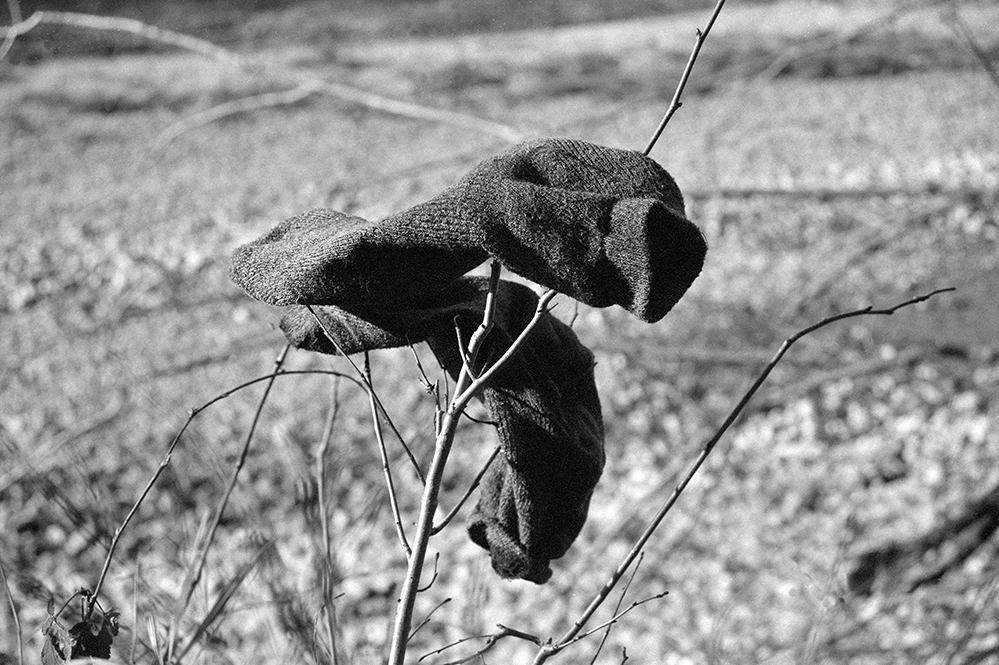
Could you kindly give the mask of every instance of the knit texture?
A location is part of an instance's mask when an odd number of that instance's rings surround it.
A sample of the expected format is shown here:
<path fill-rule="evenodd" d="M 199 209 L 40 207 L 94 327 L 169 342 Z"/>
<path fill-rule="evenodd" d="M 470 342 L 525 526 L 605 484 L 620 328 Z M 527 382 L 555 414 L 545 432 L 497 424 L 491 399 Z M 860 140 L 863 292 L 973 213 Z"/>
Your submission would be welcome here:
<path fill-rule="evenodd" d="M 686 218 L 682 196 L 672 177 L 654 161 L 638 153 L 567 139 L 546 139 L 524 143 L 482 162 L 435 198 L 377 222 L 323 209 L 312 210 L 282 222 L 264 237 L 235 249 L 231 277 L 255 299 L 289 308 L 280 325 L 290 341 L 298 347 L 329 354 L 338 351 L 304 305 L 311 305 L 345 354 L 426 341 L 450 376 L 457 377 L 462 368 L 454 321 L 467 341 L 481 322 L 488 280 L 463 276 L 492 256 L 512 272 L 595 307 L 618 305 L 645 321 L 658 321 L 674 306 L 700 272 L 707 247 L 699 230 Z M 563 556 L 582 528 L 593 490 L 604 465 L 603 427 L 593 371 L 593 357 L 568 326 L 546 313 L 520 349 L 492 378 L 479 396 L 497 427 L 502 454 L 485 476 L 468 528 L 472 541 L 489 550 L 494 569 L 502 576 L 544 583 L 551 575 L 550 561 Z M 539 299 L 529 288 L 503 280 L 497 293 L 494 325 L 477 358 L 476 372 L 498 359 L 533 317 Z"/>
<path fill-rule="evenodd" d="M 494 569 L 503 577 L 543 583 L 551 576 L 550 561 L 564 555 L 584 524 L 591 495 L 604 464 L 602 415 L 593 372 L 593 357 L 569 327 L 546 313 L 517 353 L 495 375 L 479 396 L 496 425 L 503 456 L 491 467 L 481 485 L 479 501 L 467 525 L 472 540 L 490 552 Z M 455 378 L 463 367 L 454 329 L 455 316 L 466 341 L 481 322 L 488 282 L 481 278 L 464 278 L 451 285 L 445 292 L 404 309 L 351 312 L 335 307 L 318 307 L 315 311 L 346 354 L 426 340 L 446 371 Z M 494 325 L 478 357 L 476 372 L 500 357 L 533 317 L 538 299 L 528 287 L 501 280 L 496 301 Z M 282 321 L 282 329 L 294 345 L 323 353 L 335 353 L 335 349 L 306 308 L 292 308 Z"/>
<path fill-rule="evenodd" d="M 253 297 L 275 305 L 383 306 L 405 304 L 423 296 L 428 286 L 448 284 L 492 256 L 516 274 L 598 308 L 618 304 L 645 321 L 657 321 L 672 308 L 700 272 L 707 247 L 697 227 L 686 219 L 682 195 L 674 180 L 659 164 L 637 152 L 615 149 L 569 139 L 546 139 L 523 143 L 500 155 L 481 162 L 462 179 L 431 200 L 375 223 L 331 210 L 315 209 L 287 220 L 261 238 L 235 250 L 231 277 Z"/>

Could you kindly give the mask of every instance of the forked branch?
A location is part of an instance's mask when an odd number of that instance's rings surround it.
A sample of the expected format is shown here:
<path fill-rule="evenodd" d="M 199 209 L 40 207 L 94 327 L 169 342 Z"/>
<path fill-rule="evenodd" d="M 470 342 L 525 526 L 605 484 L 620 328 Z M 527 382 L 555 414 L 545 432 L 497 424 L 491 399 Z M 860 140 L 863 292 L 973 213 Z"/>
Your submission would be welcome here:
<path fill-rule="evenodd" d="M 636 541 L 632 548 L 575 623 L 558 641 L 541 647 L 532 664 L 540 665 L 577 638 L 598 609 L 605 601 L 633 563 L 641 554 L 647 543 L 722 437 L 740 415 L 770 374 L 793 344 L 810 333 L 842 320 L 869 315 L 891 315 L 902 308 L 926 301 L 936 295 L 956 290 L 952 288 L 943 288 L 905 301 L 888 308 L 876 309 L 872 306 L 828 317 L 799 331 L 784 341 L 774 356 L 754 381 L 714 434 L 707 442 L 689 469 L 684 473 L 673 491 Z"/>
<path fill-rule="evenodd" d="M 473 379 L 472 368 L 469 363 L 475 361 L 492 325 L 495 308 L 495 298 L 499 283 L 500 265 L 493 262 L 489 288 L 482 323 L 472 336 L 465 357 L 465 362 L 455 386 L 452 400 L 443 417 L 421 503 L 417 529 L 396 615 L 388 661 L 390 665 L 403 665 L 405 658 L 415 602 L 429 541 L 433 531 L 433 518 L 439 503 L 439 493 L 444 471 L 458 424 L 468 404 L 482 389 L 496 372 L 514 355 L 518 352 L 526 339 L 547 312 L 549 303 L 556 293 L 549 291 L 540 298 L 533 318 L 499 359 Z"/>

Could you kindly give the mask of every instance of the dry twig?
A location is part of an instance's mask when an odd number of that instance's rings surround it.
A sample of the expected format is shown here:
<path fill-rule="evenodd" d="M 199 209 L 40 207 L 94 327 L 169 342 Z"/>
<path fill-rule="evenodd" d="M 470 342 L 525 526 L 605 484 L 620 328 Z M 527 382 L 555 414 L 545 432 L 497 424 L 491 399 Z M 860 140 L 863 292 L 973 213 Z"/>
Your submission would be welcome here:
<path fill-rule="evenodd" d="M 467 500 L 478 486 L 493 462 L 499 454 L 501 450 L 500 446 L 496 446 L 493 451 L 463 495 L 455 505 L 442 520 L 439 524 L 434 526 L 430 535 L 435 535 L 447 526 L 454 518 Z"/>
<path fill-rule="evenodd" d="M 509 637 L 515 637 L 532 643 L 537 645 L 541 645 L 541 640 L 537 637 L 533 635 L 507 627 L 501 624 L 497 624 L 500 632 L 489 635 L 485 644 L 481 649 L 470 655 L 453 661 L 449 661 L 443 665 L 462 665 L 473 661 L 484 662 L 483 655 L 493 648 L 500 640 Z M 479 639 L 486 636 L 476 636 L 463 639 L 442 648 L 436 651 L 426 654 L 419 659 L 421 661 L 430 656 L 435 655 L 464 642 L 473 639 Z"/>
<path fill-rule="evenodd" d="M 632 564 L 640 555 L 649 540 L 722 437 L 740 415 L 770 374 L 793 344 L 805 336 L 838 321 L 868 315 L 890 315 L 902 308 L 923 302 L 938 294 L 955 290 L 951 288 L 943 288 L 905 301 L 888 308 L 876 309 L 872 306 L 828 317 L 798 332 L 786 339 L 777 352 L 729 414 L 715 433 L 704 446 L 692 465 L 681 477 L 676 487 L 636 541 L 631 550 L 625 557 L 602 588 L 574 624 L 558 641 L 542 646 L 532 664 L 539 665 L 577 638 L 598 608 L 602 605 Z"/>
<path fill-rule="evenodd" d="M 680 80 L 665 114 L 649 142 L 642 153 L 648 155 L 655 145 L 672 116 L 682 105 L 680 98 L 688 80 L 703 43 L 707 37 L 726 0 L 718 0 L 716 5 L 703 31 L 698 29 L 694 46 L 683 71 Z"/>
<path fill-rule="evenodd" d="M 374 431 L 378 445 L 392 512 L 398 539 L 408 557 L 412 551 L 407 539 L 399 507 L 398 499 L 381 425 L 370 368 L 369 354 L 365 351 L 364 358 L 364 369 L 365 383 L 369 386 L 368 395 Z"/>
<path fill-rule="evenodd" d="M 161 475 L 169 465 L 173 455 L 183 435 L 196 417 L 206 409 L 240 391 L 263 381 L 267 381 L 279 376 L 286 376 L 312 374 L 335 376 L 348 379 L 363 389 L 364 387 L 360 382 L 339 372 L 328 370 L 295 370 L 293 371 L 280 371 L 252 379 L 222 393 L 198 407 L 191 410 L 186 421 L 172 440 L 156 471 L 113 535 L 104 564 L 86 611 L 87 619 L 91 614 L 115 553 L 122 534 Z"/>
<path fill-rule="evenodd" d="M 441 482 L 458 423 L 467 405 L 510 358 L 519 351 L 525 340 L 542 319 L 555 292 L 549 291 L 540 298 L 533 318 L 499 359 L 473 379 L 470 367 L 465 363 L 456 382 L 453 398 L 442 420 L 440 433 L 435 443 L 435 450 L 421 502 L 417 529 L 395 620 L 389 656 L 389 665 L 403 665 L 415 601 L 429 540 L 432 534 L 434 514 L 438 505 Z M 497 289 L 501 270 L 498 262 L 493 262 L 489 290 L 483 320 L 469 342 L 467 357 L 474 361 L 492 324 Z"/>
<path fill-rule="evenodd" d="M 417 460 L 382 403 L 365 372 L 357 365 L 349 355 L 345 353 L 337 340 L 318 315 L 312 306 L 305 305 L 325 336 L 340 356 L 344 357 L 359 376 L 364 387 L 376 404 L 403 448 L 413 467 L 415 472 L 421 483 L 427 482 Z"/>
<path fill-rule="evenodd" d="M 624 588 L 621 593 L 615 606 L 613 613 L 614 616 L 618 616 L 622 604 L 631 586 L 644 558 L 644 552 L 639 557 Z M 610 635 L 614 622 L 612 621 L 607 624 L 603 635 L 590 661 L 590 665 L 595 665 L 601 651 Z"/>
<path fill-rule="evenodd" d="M 419 630 L 429 623 L 434 613 L 443 606 L 452 601 L 452 598 L 448 597 L 443 600 L 435 606 L 419 624 L 414 628 L 409 636 L 410 641 L 414 637 Z"/>

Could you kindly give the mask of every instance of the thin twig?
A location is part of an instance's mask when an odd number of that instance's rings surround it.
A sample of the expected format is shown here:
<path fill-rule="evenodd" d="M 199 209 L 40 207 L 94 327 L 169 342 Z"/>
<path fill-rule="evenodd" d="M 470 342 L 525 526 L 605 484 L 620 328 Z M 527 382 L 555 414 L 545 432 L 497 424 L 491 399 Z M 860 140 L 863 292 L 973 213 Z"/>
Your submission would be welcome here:
<path fill-rule="evenodd" d="M 201 579 L 205 565 L 217 531 L 230 498 L 247 459 L 256 429 L 274 383 L 291 347 L 290 343 L 286 344 L 276 359 L 273 371 L 274 375 L 268 380 L 244 440 L 240 455 L 217 507 L 195 563 L 185 578 L 181 594 L 181 602 L 172 619 L 167 642 L 168 662 L 175 662 L 172 656 L 180 622 L 188 607 L 192 596 Z M 186 652 L 186 650 L 177 657 L 178 662 Z"/>
<path fill-rule="evenodd" d="M 438 568 L 440 553 L 436 551 L 434 559 L 433 574 L 431 580 L 423 587 L 417 589 L 417 593 L 422 593 L 427 591 L 433 586 L 437 579 L 439 573 Z"/>
<path fill-rule="evenodd" d="M 490 635 L 482 649 L 466 657 L 445 663 L 444 665 L 462 665 L 476 659 L 480 659 L 480 663 L 485 661 L 481 657 L 502 639 L 508 637 L 515 637 L 532 643 L 536 645 L 541 645 L 541 640 L 536 636 L 504 626 L 501 624 L 497 624 L 500 632 Z M 421 660 L 427 656 L 423 656 Z"/>
<path fill-rule="evenodd" d="M 651 537 L 723 435 L 731 426 L 785 354 L 796 341 L 813 332 L 836 322 L 851 318 L 868 315 L 890 315 L 902 308 L 923 302 L 938 294 L 956 290 L 953 288 L 943 288 L 908 300 L 889 308 L 875 310 L 872 306 L 828 317 L 796 333 L 784 341 L 777 352 L 729 414 L 715 433 L 704 446 L 692 465 L 682 476 L 672 493 L 653 518 L 609 579 L 570 629 L 555 644 L 543 646 L 536 655 L 532 665 L 540 665 L 558 650 L 560 645 L 570 642 L 578 635 L 640 554 Z"/>
<path fill-rule="evenodd" d="M 403 524 L 389 458 L 383 434 L 376 401 L 372 374 L 370 368 L 370 360 L 368 352 L 364 352 L 364 370 L 365 382 L 369 387 L 368 396 L 374 432 L 378 445 L 391 508 L 395 524 L 397 535 L 408 558 L 412 551 L 406 536 Z"/>
<path fill-rule="evenodd" d="M 484 310 L 484 318 L 471 337 L 468 348 L 463 347 L 460 331 L 456 324 L 458 346 L 463 362 L 463 366 L 457 382 L 461 383 L 463 376 L 469 376 L 473 379 L 478 379 L 475 373 L 475 365 L 484 340 L 492 329 L 496 294 L 498 290 L 502 267 L 499 261 L 494 259 L 490 265 L 490 275 Z M 459 395 L 460 391 L 456 388 L 455 395 Z"/>
<path fill-rule="evenodd" d="M 443 529 L 451 522 L 480 483 L 482 479 L 501 450 L 500 446 L 496 446 L 490 456 L 460 499 L 439 524 L 433 527 L 431 535 L 435 535 Z"/>
<path fill-rule="evenodd" d="M 423 654 L 417 661 L 421 662 L 427 658 L 442 653 L 447 650 L 455 647 L 472 640 L 489 638 L 491 635 L 474 635 L 465 637 L 432 651 Z"/>
<path fill-rule="evenodd" d="M 388 413 L 364 372 L 343 349 L 335 337 L 322 320 L 312 306 L 304 305 L 317 323 L 327 339 L 333 346 L 339 355 L 345 358 L 360 377 L 366 390 L 371 393 L 372 397 L 405 451 L 421 483 L 425 483 L 425 477 L 417 460 Z"/>
<path fill-rule="evenodd" d="M 196 416 L 212 405 L 229 397 L 235 393 L 263 381 L 267 381 L 280 376 L 302 375 L 309 374 L 329 375 L 347 378 L 363 389 L 365 387 L 360 382 L 339 372 L 328 370 L 295 370 L 274 372 L 243 383 L 220 394 L 202 405 L 191 410 L 186 421 L 172 440 L 157 469 L 127 514 L 122 523 L 115 531 L 100 576 L 92 594 L 91 607 L 87 610 L 92 613 L 93 605 L 96 600 L 108 572 L 122 534 L 161 475 L 169 465 L 173 454 L 183 435 Z"/>
<path fill-rule="evenodd" d="M 618 599 L 613 611 L 613 615 L 618 615 L 621 606 L 631 586 L 644 559 L 644 553 L 641 553 Z M 599 656 L 602 649 L 610 635 L 614 622 L 607 624 L 605 631 L 590 662 L 590 665 L 595 665 L 596 661 Z"/>
<path fill-rule="evenodd" d="M 434 613 L 446 604 L 451 602 L 453 598 L 447 597 L 435 606 L 421 622 L 414 628 L 409 637 L 409 641 L 416 635 L 419 630 L 429 623 Z"/>
<path fill-rule="evenodd" d="M 154 143 L 154 147 L 161 148 L 171 142 L 182 134 L 225 118 L 267 108 L 279 106 L 290 106 L 299 103 L 320 92 L 320 88 L 312 82 L 304 82 L 289 90 L 264 93 L 225 102 L 187 117 L 172 124 L 162 131 Z"/>
<path fill-rule="evenodd" d="M 701 48 L 722 8 L 726 0 L 718 0 L 716 5 L 704 29 L 697 31 L 695 43 L 666 112 L 660 123 L 643 152 L 644 155 L 649 155 L 674 113 L 682 106 L 681 97 Z"/>
<path fill-rule="evenodd" d="M 17 607 L 11 591 L 3 564 L 2 557 L 0 557 L 0 573 L 10 607 L 14 623 L 18 653 L 18 661 L 19 665 L 24 665 L 21 629 Z"/>
<path fill-rule="evenodd" d="M 533 317 L 503 355 L 467 387 L 467 394 L 464 401 L 461 393 L 456 386 L 456 402 L 463 401 L 462 407 L 466 405 L 510 358 L 517 353 L 526 338 L 548 312 L 548 304 L 557 294 L 554 290 L 549 290 L 540 297 Z"/>
<path fill-rule="evenodd" d="M 433 518 L 438 505 L 440 488 L 445 466 L 461 416 L 471 399 L 476 396 L 490 379 L 520 348 L 526 338 L 547 312 L 547 305 L 556 293 L 549 291 L 540 299 L 534 316 L 510 347 L 497 361 L 474 380 L 470 380 L 470 375 L 465 364 L 459 375 L 454 392 L 454 397 L 442 421 L 441 431 L 435 443 L 435 451 L 421 503 L 417 529 L 395 619 L 389 657 L 389 665 L 403 665 L 420 576 L 423 570 L 427 547 L 433 526 Z M 498 287 L 499 268 L 494 267 L 482 323 L 470 341 L 469 355 L 474 361 L 484 340 L 494 314 L 495 294 Z"/>
<path fill-rule="evenodd" d="M 576 636 L 571 640 L 567 642 L 561 643 L 552 647 L 554 651 L 561 650 L 604 629 L 608 629 L 624 616 L 636 608 L 649 602 L 661 599 L 668 595 L 669 591 L 664 591 L 654 595 L 632 603 L 626 608 L 616 613 L 612 618 L 597 626 L 587 631 Z"/>

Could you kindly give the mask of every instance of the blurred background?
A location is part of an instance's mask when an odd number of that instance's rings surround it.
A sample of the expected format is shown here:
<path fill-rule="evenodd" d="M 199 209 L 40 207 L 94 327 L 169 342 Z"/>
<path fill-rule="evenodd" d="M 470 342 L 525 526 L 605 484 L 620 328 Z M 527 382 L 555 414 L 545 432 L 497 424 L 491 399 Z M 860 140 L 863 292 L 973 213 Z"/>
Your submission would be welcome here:
<path fill-rule="evenodd" d="M 711 247 L 703 273 L 674 311 L 656 325 L 559 297 L 555 311 L 595 353 L 609 458 L 583 533 L 545 586 L 499 581 L 458 521 L 430 543 L 439 574 L 417 603 L 417 622 L 449 597 L 412 640 L 414 657 L 505 625 L 544 639 L 564 633 L 604 582 L 688 464 L 786 337 L 831 314 L 869 305 L 886 307 L 938 288 L 958 288 L 895 315 L 848 320 L 799 341 L 715 452 L 649 546 L 624 603 L 669 591 L 614 625 L 596 663 L 654 663 L 998 663 L 999 615 L 999 299 L 999 4 L 971 1 L 732 1 L 725 6 L 701 53 L 678 111 L 651 155 L 674 175 Z M 183 47 L 171 35 L 128 32 L 137 23 L 78 26 L 53 14 L 13 42 L 0 65 L 0 556 L 17 616 L 0 610 L 0 663 L 17 662 L 18 632 L 29 663 L 38 657 L 50 598 L 58 608 L 81 587 L 94 587 L 114 532 L 149 480 L 190 410 L 270 370 L 283 344 L 278 311 L 250 299 L 228 280 L 230 252 L 287 217 L 320 205 L 375 219 L 428 199 L 475 164 L 523 138 L 559 135 L 641 150 L 656 127 L 713 3 L 701 1 L 491 0 L 176 2 L 10 0 L 0 24 L 52 10 L 122 17 L 203 40 Z M 179 634 L 197 639 L 185 662 L 329 662 L 321 635 L 323 569 L 332 575 L 341 663 L 381 663 L 405 563 L 392 523 L 366 396 L 348 382 L 296 374 L 277 380 Z M 200 412 L 122 539 L 99 599 L 122 613 L 114 660 L 153 664 L 261 397 L 259 383 Z M 433 407 L 410 349 L 371 354 L 373 380 L 398 429 L 425 466 L 433 447 Z M 489 426 L 463 424 L 445 486 L 444 506 L 455 503 L 495 446 Z M 420 484 L 391 439 L 402 511 L 414 522 Z M 534 644 L 507 638 L 485 655 L 487 662 L 530 662 Z M 285 368 L 351 371 L 342 361 L 293 351 Z M 591 663 L 600 637 L 590 637 L 559 657 L 563 663 Z M 479 638 L 423 662 L 455 661 L 484 646 Z M 321 543 L 320 503 L 329 516 L 331 557 Z M 316 457 L 327 432 L 330 443 L 319 482 Z M 437 378 L 429 351 L 416 347 L 425 369 Z M 79 618 L 76 602 L 61 617 L 67 627 Z"/>

